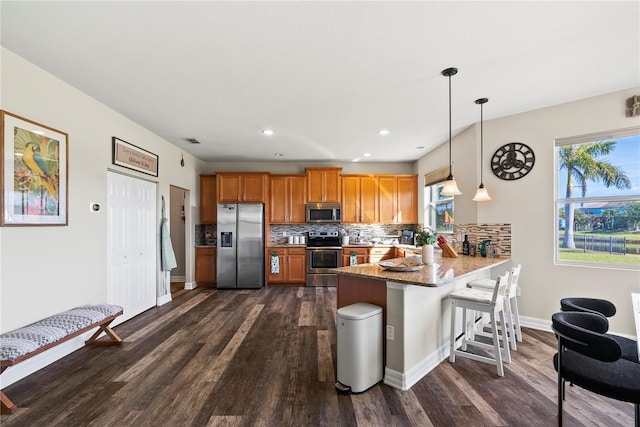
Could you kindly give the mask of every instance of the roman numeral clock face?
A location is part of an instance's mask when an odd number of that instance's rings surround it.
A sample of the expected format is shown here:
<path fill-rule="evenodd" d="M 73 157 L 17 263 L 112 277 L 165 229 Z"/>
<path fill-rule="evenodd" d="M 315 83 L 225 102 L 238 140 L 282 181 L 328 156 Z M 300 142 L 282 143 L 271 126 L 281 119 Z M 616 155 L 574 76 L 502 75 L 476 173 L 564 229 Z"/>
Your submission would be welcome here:
<path fill-rule="evenodd" d="M 492 157 L 491 162 L 491 167 L 494 174 L 498 177 L 504 180 L 515 180 L 523 177 L 529 173 L 533 167 L 535 162 L 535 156 L 533 150 L 525 144 L 517 142 L 513 142 L 504 145 L 497 150 Z"/>

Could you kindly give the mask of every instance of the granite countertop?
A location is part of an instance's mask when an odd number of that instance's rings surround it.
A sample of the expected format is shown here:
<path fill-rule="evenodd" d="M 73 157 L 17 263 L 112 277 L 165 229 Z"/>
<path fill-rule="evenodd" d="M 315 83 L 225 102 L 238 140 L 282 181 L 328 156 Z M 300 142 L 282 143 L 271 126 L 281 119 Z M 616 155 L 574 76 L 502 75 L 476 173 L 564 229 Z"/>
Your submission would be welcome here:
<path fill-rule="evenodd" d="M 306 244 L 293 244 L 283 243 L 281 244 L 273 243 L 267 245 L 267 248 L 307 248 Z"/>
<path fill-rule="evenodd" d="M 511 258 L 503 257 L 493 258 L 461 256 L 457 258 L 446 258 L 436 253 L 434 265 L 425 265 L 421 270 L 413 272 L 396 272 L 385 270 L 376 263 L 370 263 L 353 266 L 341 267 L 329 270 L 334 273 L 409 284 L 432 287 L 441 286 L 466 275 L 477 271 L 490 268 L 509 262 Z M 421 256 L 412 256 L 414 257 L 397 258 L 389 261 L 421 263 Z"/>

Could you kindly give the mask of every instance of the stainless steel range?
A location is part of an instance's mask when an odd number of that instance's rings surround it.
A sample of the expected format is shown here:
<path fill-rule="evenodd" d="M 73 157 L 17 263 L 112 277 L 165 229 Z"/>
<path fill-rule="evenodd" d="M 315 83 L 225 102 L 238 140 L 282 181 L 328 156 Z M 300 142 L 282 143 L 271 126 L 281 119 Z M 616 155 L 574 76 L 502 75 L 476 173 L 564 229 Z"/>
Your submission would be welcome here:
<path fill-rule="evenodd" d="M 306 250 L 307 262 L 306 286 L 337 286 L 337 274 L 328 272 L 330 269 L 342 266 L 342 248 L 340 245 L 340 239 L 337 231 L 318 231 L 320 232 L 309 231 Z"/>

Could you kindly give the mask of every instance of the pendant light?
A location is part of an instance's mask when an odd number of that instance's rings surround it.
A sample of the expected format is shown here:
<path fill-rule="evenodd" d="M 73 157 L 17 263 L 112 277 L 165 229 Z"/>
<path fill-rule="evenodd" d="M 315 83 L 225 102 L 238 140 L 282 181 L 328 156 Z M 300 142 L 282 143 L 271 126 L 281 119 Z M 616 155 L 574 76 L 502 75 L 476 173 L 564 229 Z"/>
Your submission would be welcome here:
<path fill-rule="evenodd" d="M 451 76 L 457 74 L 458 70 L 457 68 L 448 68 L 442 71 L 442 76 L 448 77 L 449 83 L 449 170 L 449 174 L 447 178 L 444 186 L 440 192 L 441 195 L 446 196 L 453 196 L 462 194 L 457 185 L 452 173 L 452 161 L 451 157 L 452 145 L 452 132 L 451 109 Z"/>
<path fill-rule="evenodd" d="M 483 183 L 483 104 L 487 103 L 489 98 L 480 98 L 475 101 L 475 103 L 480 105 L 481 109 L 481 119 L 480 123 L 481 137 L 481 143 L 480 166 L 480 173 L 481 181 L 478 189 L 473 199 L 471 200 L 480 202 L 492 200 L 488 193 Z"/>

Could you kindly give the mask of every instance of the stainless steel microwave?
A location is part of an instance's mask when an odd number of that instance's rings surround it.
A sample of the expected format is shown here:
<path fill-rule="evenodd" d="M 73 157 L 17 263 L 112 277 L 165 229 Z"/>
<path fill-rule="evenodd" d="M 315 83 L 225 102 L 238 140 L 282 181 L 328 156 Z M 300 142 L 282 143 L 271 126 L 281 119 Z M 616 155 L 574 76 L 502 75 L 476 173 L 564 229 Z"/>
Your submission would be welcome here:
<path fill-rule="evenodd" d="M 338 203 L 306 203 L 306 223 L 341 223 L 341 205 Z"/>

